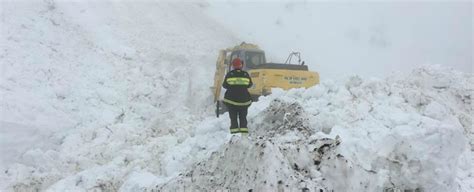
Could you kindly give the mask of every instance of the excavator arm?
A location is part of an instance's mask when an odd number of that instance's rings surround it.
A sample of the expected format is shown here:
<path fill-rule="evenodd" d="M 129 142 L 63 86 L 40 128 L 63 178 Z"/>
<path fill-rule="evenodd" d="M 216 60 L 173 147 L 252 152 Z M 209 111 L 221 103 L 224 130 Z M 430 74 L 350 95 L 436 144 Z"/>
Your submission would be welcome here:
<path fill-rule="evenodd" d="M 214 86 L 211 88 L 213 88 L 214 96 L 214 101 L 216 104 L 216 114 L 218 118 L 219 116 L 219 112 L 220 104 L 219 100 L 220 98 L 220 94 L 222 89 L 222 85 L 225 74 L 226 66 L 225 62 L 227 54 L 227 50 L 220 50 L 216 64 L 216 69 L 214 77 Z"/>
<path fill-rule="evenodd" d="M 225 62 L 227 50 L 220 50 L 219 52 L 218 59 L 216 63 L 216 69 L 214 77 L 214 87 L 213 85 L 214 93 L 214 102 L 217 102 L 219 99 L 222 87 L 222 85 L 225 73 L 225 67 L 226 69 Z"/>

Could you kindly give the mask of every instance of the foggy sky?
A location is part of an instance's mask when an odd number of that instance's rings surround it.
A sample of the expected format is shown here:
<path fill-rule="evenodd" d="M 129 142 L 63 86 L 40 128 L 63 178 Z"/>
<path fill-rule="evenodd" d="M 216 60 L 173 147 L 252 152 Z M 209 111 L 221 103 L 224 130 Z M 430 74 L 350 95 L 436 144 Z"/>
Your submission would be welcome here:
<path fill-rule="evenodd" d="M 383 1 L 334 2 L 322 1 L 311 1 L 291 3 L 287 2 L 262 1 L 252 2 L 228 1 L 224 2 L 211 2 L 208 11 L 211 16 L 216 19 L 241 39 L 247 42 L 257 43 L 266 51 L 267 59 L 276 62 L 284 62 L 290 51 L 299 51 L 311 70 L 320 71 L 322 78 L 335 78 L 353 74 L 382 77 L 387 75 L 392 71 L 398 71 L 407 72 L 418 66 L 435 64 L 452 67 L 460 71 L 472 73 L 473 65 L 472 49 L 473 45 L 473 11 L 473 4 L 469 1 Z"/>

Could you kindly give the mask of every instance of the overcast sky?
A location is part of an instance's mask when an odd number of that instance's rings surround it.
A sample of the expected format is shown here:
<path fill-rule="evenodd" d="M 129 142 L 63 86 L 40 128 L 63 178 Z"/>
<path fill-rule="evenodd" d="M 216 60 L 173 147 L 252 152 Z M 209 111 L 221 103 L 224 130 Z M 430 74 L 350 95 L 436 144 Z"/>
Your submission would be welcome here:
<path fill-rule="evenodd" d="M 312 70 L 319 71 L 323 78 L 336 78 L 342 76 L 354 74 L 383 77 L 393 71 L 408 71 L 419 65 L 436 64 L 453 67 L 459 70 L 472 73 L 473 65 L 473 10 L 473 5 L 471 1 L 370 1 L 340 1 L 336 2 L 320 1 L 301 1 L 297 2 L 269 1 L 244 2 L 240 1 L 228 1 L 224 2 L 211 2 L 208 8 L 209 14 L 237 35 L 242 40 L 259 44 L 267 52 L 267 60 L 283 63 L 290 51 L 300 51 L 303 58 Z"/>

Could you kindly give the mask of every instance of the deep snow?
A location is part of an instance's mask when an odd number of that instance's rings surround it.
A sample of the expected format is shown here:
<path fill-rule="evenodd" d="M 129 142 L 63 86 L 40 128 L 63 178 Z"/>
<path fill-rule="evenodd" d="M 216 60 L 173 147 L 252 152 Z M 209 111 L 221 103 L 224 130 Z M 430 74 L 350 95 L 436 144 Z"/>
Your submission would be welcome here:
<path fill-rule="evenodd" d="M 427 68 L 418 69 L 407 75 L 398 74 L 384 80 L 366 80 L 356 76 L 348 79 L 342 83 L 324 82 L 318 86 L 307 89 L 297 89 L 286 92 L 275 90 L 272 95 L 264 98 L 251 106 L 249 116 L 252 133 L 251 142 L 226 143 L 208 159 L 198 163 L 194 167 L 163 186 L 146 186 L 171 191 L 184 188 L 191 190 L 210 191 L 222 189 L 233 189 L 261 191 L 299 191 L 305 188 L 315 191 L 319 189 L 341 191 L 382 191 L 386 188 L 395 187 L 403 190 L 444 191 L 471 191 L 473 186 L 472 168 L 473 150 L 471 87 L 474 79 L 471 74 L 464 74 L 440 68 Z M 321 149 L 324 143 L 329 144 L 328 149 Z"/>
<path fill-rule="evenodd" d="M 159 3 L 145 2 L 133 4 L 127 3 L 51 1 L 2 1 L 2 36 L 1 41 L 2 51 L 1 58 L 2 64 L 0 88 L 2 101 L 0 104 L 2 137 L 12 139 L 2 139 L 1 165 L 9 164 L 16 156 L 25 151 L 17 149 L 15 135 L 32 135 L 31 140 L 45 140 L 48 144 L 61 142 L 62 133 L 52 138 L 43 137 L 61 130 L 84 129 L 96 130 L 101 129 L 109 131 L 114 124 L 123 123 L 133 127 L 143 127 L 147 126 L 166 127 L 171 130 L 199 118 L 207 109 L 200 104 L 210 103 L 208 91 L 212 78 L 217 49 L 239 42 L 231 34 L 208 19 L 200 11 L 199 4 Z M 39 142 L 30 142 L 26 145 L 37 145 Z"/>
<path fill-rule="evenodd" d="M 203 14 L 205 3 L 99 3 L 95 2 L 81 3 L 54 1 L 14 2 L 2 1 L 2 30 L 1 47 L 2 74 L 0 83 L 1 97 L 1 139 L 2 167 L 0 187 L 7 191 L 35 190 L 66 191 L 174 191 L 178 190 L 203 191 L 231 189 L 261 191 L 295 190 L 380 191 L 387 187 L 433 191 L 474 191 L 472 112 L 474 75 L 449 69 L 429 66 L 417 69 L 408 74 L 395 74 L 385 79 L 372 79 L 355 76 L 339 81 L 323 80 L 320 85 L 307 89 L 273 90 L 273 94 L 253 104 L 249 110 L 250 139 L 232 138 L 228 133 L 228 116 L 214 117 L 209 89 L 212 79 L 217 50 L 239 42 L 234 35 Z"/>

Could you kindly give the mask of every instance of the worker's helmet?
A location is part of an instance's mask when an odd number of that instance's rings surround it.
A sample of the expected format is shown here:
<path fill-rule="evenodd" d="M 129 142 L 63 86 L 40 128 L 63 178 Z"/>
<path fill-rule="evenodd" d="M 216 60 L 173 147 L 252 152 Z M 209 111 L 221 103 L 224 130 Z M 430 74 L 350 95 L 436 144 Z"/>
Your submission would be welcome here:
<path fill-rule="evenodd" d="M 235 69 L 242 69 L 243 65 L 243 64 L 240 58 L 236 57 L 238 58 L 233 59 L 232 63 L 232 67 Z"/>

